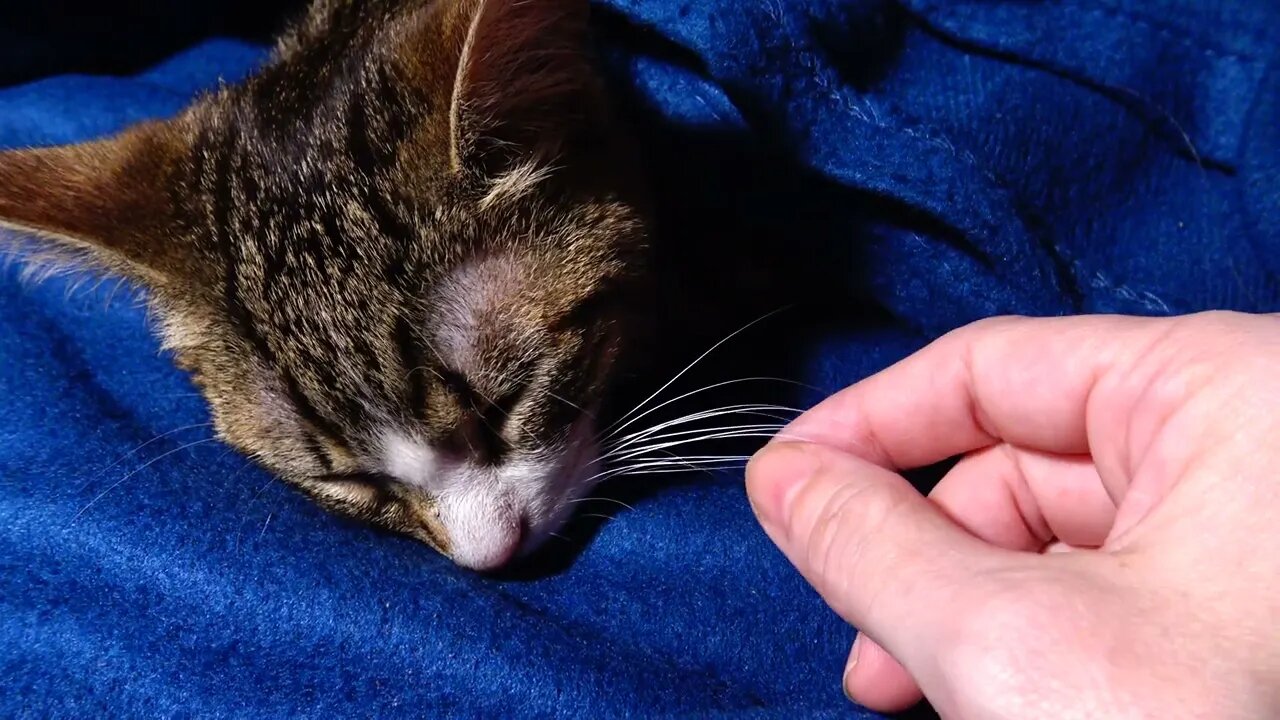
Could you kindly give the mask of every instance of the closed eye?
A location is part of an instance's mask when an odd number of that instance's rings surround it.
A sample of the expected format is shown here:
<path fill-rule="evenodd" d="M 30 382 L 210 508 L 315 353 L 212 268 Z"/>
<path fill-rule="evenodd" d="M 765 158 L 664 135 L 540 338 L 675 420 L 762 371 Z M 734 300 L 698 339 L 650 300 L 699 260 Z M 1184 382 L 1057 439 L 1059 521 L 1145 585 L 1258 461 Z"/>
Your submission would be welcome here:
<path fill-rule="evenodd" d="M 449 391 L 457 397 L 464 407 L 476 413 L 495 436 L 501 433 L 506 423 L 527 390 L 527 386 L 523 385 L 499 397 L 489 398 L 475 390 L 462 374 L 445 368 L 439 372 L 439 376 Z"/>
<path fill-rule="evenodd" d="M 600 286 L 578 301 L 561 317 L 552 325 L 551 330 L 556 333 L 591 327 L 613 314 L 620 307 L 625 307 L 628 303 L 630 295 L 627 288 L 618 281 L 603 281 Z"/>
<path fill-rule="evenodd" d="M 521 386 L 516 390 L 483 405 L 481 414 L 487 424 L 497 432 L 505 426 L 525 392 L 527 386 Z"/>

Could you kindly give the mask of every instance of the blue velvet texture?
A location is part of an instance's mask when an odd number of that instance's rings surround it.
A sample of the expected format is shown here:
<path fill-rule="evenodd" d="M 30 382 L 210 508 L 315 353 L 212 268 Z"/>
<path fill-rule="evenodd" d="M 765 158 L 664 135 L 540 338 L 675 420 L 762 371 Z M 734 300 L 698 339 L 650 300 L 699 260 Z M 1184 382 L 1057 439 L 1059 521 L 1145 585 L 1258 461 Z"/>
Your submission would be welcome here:
<path fill-rule="evenodd" d="M 826 609 L 759 532 L 742 491 L 740 470 L 676 482 L 640 477 L 626 481 L 652 489 L 600 527 L 573 562 L 542 576 L 484 578 L 458 570 L 423 547 L 329 517 L 212 440 L 202 400 L 159 349 L 136 302 L 113 285 L 25 282 L 13 262 L 0 271 L 0 687 L 0 715 L 8 717 L 849 717 L 838 681 L 853 632 Z M 1270 0 L 875 1 L 871 0 L 608 0 L 596 8 L 602 55 L 649 151 L 665 236 L 698 273 L 704 301 L 732 298 L 738 281 L 803 301 L 790 318 L 839 318 L 786 345 L 793 376 L 830 392 L 884 366 L 950 328 L 992 314 L 1179 313 L 1211 308 L 1280 310 L 1280 6 Z M 199 90 L 242 76 L 264 57 L 261 44 L 191 29 L 190 17 L 216 17 L 218 3 L 151 3 L 169 13 L 129 31 L 56 18 L 28 32 L 21 21 L 50 12 L 8 9 L 0 60 L 13 84 L 0 90 L 0 148 L 82 140 L 179 109 Z M 762 331 L 736 341 L 727 362 L 778 349 L 778 337 Z M 68 74 L 123 55 L 138 61 L 118 74 Z M 180 23 L 194 44 L 171 53 L 165 24 Z M 154 35 L 157 58 L 141 52 Z"/>

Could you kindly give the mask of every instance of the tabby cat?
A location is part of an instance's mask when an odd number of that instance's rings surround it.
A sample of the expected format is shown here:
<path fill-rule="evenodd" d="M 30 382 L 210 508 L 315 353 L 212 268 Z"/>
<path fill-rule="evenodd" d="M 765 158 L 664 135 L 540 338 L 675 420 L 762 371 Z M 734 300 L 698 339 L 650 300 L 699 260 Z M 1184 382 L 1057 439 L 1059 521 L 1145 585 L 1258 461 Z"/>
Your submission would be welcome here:
<path fill-rule="evenodd" d="M 595 473 L 597 412 L 641 323 L 648 279 L 647 221 L 628 142 L 613 118 L 587 50 L 587 0 L 319 0 L 279 41 L 271 58 L 250 80 L 206 95 L 170 121 L 144 123 L 108 139 L 78 145 L 0 153 L 0 224 L 31 237 L 59 263 L 87 263 L 145 286 L 166 346 L 202 389 L 219 436 L 333 511 L 423 540 L 466 568 L 492 570 L 531 550 L 563 524 Z"/>

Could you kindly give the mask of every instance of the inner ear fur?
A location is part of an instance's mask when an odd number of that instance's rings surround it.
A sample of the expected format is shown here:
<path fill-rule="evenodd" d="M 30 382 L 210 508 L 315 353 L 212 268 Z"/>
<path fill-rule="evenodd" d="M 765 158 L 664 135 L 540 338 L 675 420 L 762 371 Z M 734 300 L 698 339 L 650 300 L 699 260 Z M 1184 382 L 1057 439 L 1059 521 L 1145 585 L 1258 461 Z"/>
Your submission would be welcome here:
<path fill-rule="evenodd" d="M 472 170 L 492 178 L 529 160 L 550 160 L 559 154 L 575 129 L 591 119 L 601 100 L 587 49 L 589 7 L 587 0 L 476 0 L 464 3 L 470 9 L 454 79 L 450 107 L 451 162 L 455 170 Z"/>

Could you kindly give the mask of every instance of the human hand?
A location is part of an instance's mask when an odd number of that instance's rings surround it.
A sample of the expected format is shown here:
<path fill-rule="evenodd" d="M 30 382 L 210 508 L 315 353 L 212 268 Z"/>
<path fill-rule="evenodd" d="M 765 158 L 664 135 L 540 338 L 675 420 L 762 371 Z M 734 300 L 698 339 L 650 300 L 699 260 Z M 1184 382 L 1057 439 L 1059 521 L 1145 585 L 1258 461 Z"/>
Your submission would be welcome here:
<path fill-rule="evenodd" d="M 902 710 L 925 696 L 947 718 L 1280 718 L 1280 317 L 1217 313 L 1170 319 L 1107 317 L 990 320 L 959 330 L 884 372 L 834 395 L 796 420 L 749 463 L 748 494 L 768 535 L 841 617 L 861 629 L 843 679 L 849 697 L 875 710 Z M 895 471 L 925 466 L 963 453 L 963 458 L 925 499 Z"/>

